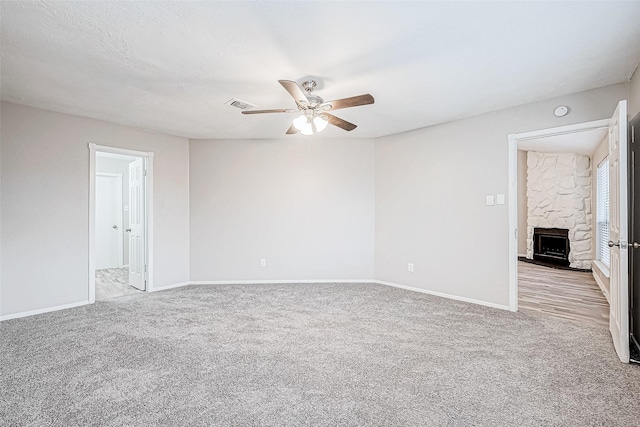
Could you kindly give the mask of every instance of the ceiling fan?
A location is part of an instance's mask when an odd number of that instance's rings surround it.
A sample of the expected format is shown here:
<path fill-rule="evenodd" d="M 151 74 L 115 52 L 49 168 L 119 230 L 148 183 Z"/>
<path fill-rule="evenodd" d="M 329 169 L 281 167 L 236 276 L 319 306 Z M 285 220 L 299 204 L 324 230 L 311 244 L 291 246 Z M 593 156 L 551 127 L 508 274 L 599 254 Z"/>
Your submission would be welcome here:
<path fill-rule="evenodd" d="M 314 80 L 303 81 L 302 88 L 294 81 L 286 80 L 279 80 L 279 82 L 295 100 L 297 109 L 275 109 L 263 110 L 243 111 L 242 114 L 287 113 L 301 112 L 300 116 L 293 120 L 293 123 L 285 134 L 295 134 L 299 132 L 305 135 L 311 135 L 315 133 L 320 132 L 326 128 L 327 124 L 331 124 L 350 132 L 358 126 L 333 115 L 327 112 L 334 110 L 370 104 L 374 104 L 374 98 L 369 94 L 362 95 L 325 102 L 322 98 L 312 93 L 317 84 Z"/>

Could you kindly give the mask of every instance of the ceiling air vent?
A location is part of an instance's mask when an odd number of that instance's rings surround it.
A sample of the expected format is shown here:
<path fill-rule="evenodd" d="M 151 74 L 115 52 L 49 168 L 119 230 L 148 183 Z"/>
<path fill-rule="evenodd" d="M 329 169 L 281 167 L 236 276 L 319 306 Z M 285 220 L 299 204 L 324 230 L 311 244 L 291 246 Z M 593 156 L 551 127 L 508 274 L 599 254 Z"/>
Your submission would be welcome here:
<path fill-rule="evenodd" d="M 255 107 L 255 105 L 249 103 L 235 98 L 231 99 L 225 103 L 225 105 L 229 105 L 235 107 L 236 107 L 242 110 L 247 110 Z"/>

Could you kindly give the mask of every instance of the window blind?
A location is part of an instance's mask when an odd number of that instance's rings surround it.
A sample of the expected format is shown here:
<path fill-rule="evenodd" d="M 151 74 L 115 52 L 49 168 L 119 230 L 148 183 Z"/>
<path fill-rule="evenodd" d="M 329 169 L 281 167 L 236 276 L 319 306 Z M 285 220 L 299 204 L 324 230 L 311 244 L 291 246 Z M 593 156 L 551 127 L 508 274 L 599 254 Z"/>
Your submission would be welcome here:
<path fill-rule="evenodd" d="M 610 266 L 610 249 L 608 245 L 609 237 L 609 167 L 608 158 L 607 158 L 597 166 L 596 184 L 597 189 L 596 200 L 596 258 L 608 267 Z"/>

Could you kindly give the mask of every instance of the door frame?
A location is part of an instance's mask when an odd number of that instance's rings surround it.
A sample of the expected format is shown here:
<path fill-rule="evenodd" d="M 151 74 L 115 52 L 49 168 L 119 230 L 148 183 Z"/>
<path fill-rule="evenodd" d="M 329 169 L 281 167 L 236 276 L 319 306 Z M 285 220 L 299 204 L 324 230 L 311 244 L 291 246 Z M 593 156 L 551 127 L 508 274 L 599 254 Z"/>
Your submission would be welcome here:
<path fill-rule="evenodd" d="M 509 261 L 509 309 L 514 312 L 518 311 L 518 256 L 517 252 L 518 244 L 518 237 L 517 186 L 517 146 L 519 141 L 523 141 L 545 137 L 563 135 L 609 127 L 610 118 L 605 119 L 586 122 L 570 125 L 520 133 L 516 133 L 508 134 L 508 181 L 509 185 L 508 192 L 508 200 L 509 224 L 508 228 L 509 236 L 509 247 L 508 251 Z"/>
<path fill-rule="evenodd" d="M 116 178 L 117 191 L 116 192 L 118 213 L 117 211 L 118 225 L 117 241 L 118 247 L 118 268 L 124 268 L 124 262 L 123 255 L 124 257 L 123 232 L 124 223 L 123 214 L 123 196 L 122 192 L 123 180 L 123 174 L 117 173 L 96 172 L 95 177 L 99 176 L 111 178 Z M 95 214 L 95 206 L 94 208 L 94 216 Z"/>
<path fill-rule="evenodd" d="M 93 143 L 88 143 L 89 153 L 89 205 L 88 220 L 89 230 L 88 253 L 88 296 L 89 304 L 95 303 L 95 188 L 96 162 L 97 152 L 126 155 L 127 156 L 141 157 L 145 159 L 146 173 L 145 212 L 146 216 L 145 233 L 146 246 L 145 257 L 145 263 L 147 267 L 146 278 L 147 284 L 145 292 L 151 292 L 154 290 L 153 285 L 153 229 L 153 176 L 154 153 L 100 145 Z"/>

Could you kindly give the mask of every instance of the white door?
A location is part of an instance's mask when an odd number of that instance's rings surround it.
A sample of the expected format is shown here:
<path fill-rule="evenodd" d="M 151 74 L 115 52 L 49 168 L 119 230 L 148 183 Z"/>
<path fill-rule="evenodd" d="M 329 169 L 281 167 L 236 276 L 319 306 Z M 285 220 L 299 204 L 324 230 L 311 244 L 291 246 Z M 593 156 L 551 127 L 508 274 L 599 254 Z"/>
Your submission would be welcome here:
<path fill-rule="evenodd" d="M 134 287 L 141 290 L 145 290 L 146 286 L 145 276 L 145 224 L 146 212 L 145 207 L 144 162 L 143 158 L 139 158 L 129 164 L 129 225 L 130 229 L 129 236 L 129 284 Z"/>
<path fill-rule="evenodd" d="M 626 101 L 621 101 L 618 106 L 609 124 L 609 146 L 610 194 L 610 240 L 609 244 L 611 248 L 610 261 L 610 329 L 615 349 L 621 361 L 625 363 L 629 363 L 629 313 L 628 270 L 628 210 L 627 197 L 628 180 L 627 153 L 627 108 Z"/>
<path fill-rule="evenodd" d="M 118 268 L 122 266 L 122 175 L 96 174 L 95 231 L 96 229 L 96 269 Z"/>

